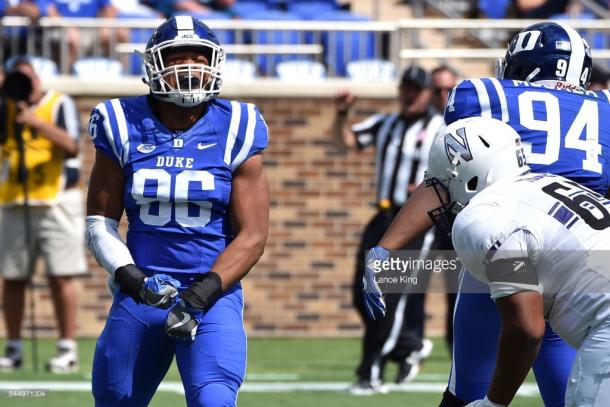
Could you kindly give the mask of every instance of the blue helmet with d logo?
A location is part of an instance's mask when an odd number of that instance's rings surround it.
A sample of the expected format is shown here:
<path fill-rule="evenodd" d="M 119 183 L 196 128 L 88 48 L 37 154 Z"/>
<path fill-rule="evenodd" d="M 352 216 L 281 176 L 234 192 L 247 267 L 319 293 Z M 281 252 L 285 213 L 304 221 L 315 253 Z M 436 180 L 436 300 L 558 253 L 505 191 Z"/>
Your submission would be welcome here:
<path fill-rule="evenodd" d="M 592 60 L 590 47 L 577 31 L 565 25 L 552 22 L 544 22 L 529 26 L 515 35 L 509 43 L 505 58 L 499 62 L 497 75 L 501 79 L 512 79 L 530 82 L 549 81 L 560 81 L 579 88 L 585 89 L 589 86 L 592 68 Z"/>
<path fill-rule="evenodd" d="M 206 25 L 199 20 L 190 16 L 176 16 L 168 19 L 155 30 L 148 41 L 144 55 L 144 61 L 146 72 L 146 80 L 154 97 L 161 100 L 174 103 L 180 106 L 189 107 L 195 106 L 217 96 L 222 84 L 221 71 L 225 55 L 214 32 Z M 207 63 L 181 63 L 167 66 L 167 57 L 170 53 L 187 50 L 205 56 Z"/>

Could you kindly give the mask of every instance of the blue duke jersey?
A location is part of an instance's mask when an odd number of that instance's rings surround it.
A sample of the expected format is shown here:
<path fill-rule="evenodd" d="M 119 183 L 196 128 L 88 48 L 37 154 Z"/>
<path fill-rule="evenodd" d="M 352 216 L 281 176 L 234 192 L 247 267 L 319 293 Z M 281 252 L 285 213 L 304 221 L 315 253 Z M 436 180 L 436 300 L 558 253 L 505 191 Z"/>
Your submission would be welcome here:
<path fill-rule="evenodd" d="M 445 122 L 449 124 L 459 119 L 475 116 L 492 117 L 506 122 L 519 133 L 523 142 L 528 164 L 534 172 L 548 172 L 571 179 L 600 193 L 605 194 L 610 186 L 609 174 L 610 170 L 610 105 L 607 93 L 550 88 L 528 82 L 490 78 L 464 80 L 451 93 L 445 111 Z"/>
<path fill-rule="evenodd" d="M 106 101 L 96 106 L 91 115 L 89 130 L 96 148 L 111 158 L 122 167 L 125 177 L 124 205 L 128 220 L 127 245 L 137 266 L 146 274 L 166 273 L 181 281 L 184 288 L 199 274 L 209 271 L 218 256 L 232 240 L 229 222 L 229 205 L 233 172 L 250 157 L 267 147 L 268 133 L 264 120 L 255 105 L 217 99 L 208 102 L 205 114 L 186 132 L 171 132 L 155 117 L 149 105 L 148 95 Z"/>

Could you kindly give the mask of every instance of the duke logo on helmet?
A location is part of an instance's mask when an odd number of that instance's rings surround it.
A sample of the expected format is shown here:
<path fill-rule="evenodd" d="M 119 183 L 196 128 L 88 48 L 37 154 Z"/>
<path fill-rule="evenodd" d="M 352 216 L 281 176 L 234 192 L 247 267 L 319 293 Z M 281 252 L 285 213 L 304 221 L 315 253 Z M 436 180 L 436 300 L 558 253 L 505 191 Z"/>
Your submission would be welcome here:
<path fill-rule="evenodd" d="M 190 16 L 177 16 L 170 18 L 155 30 L 148 41 L 144 55 L 144 62 L 146 73 L 145 82 L 149 85 L 151 93 L 155 98 L 185 107 L 192 107 L 218 96 L 222 83 L 221 69 L 225 59 L 225 54 L 216 36 L 210 28 L 199 20 Z M 184 63 L 167 66 L 166 61 L 167 56 L 171 51 L 189 50 L 206 57 L 208 64 L 198 63 Z"/>

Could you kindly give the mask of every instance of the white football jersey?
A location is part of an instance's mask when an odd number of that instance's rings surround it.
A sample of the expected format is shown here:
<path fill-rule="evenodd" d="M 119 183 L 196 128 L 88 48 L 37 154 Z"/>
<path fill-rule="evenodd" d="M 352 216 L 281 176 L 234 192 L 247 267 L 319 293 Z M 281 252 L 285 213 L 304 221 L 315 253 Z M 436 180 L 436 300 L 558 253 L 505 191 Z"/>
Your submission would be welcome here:
<path fill-rule="evenodd" d="M 563 177 L 547 174 L 529 174 L 517 178 L 499 182 L 487 188 L 473 198 L 463 211 L 459 213 L 453 225 L 452 237 L 456 252 L 465 266 L 476 278 L 489 284 L 492 298 L 496 299 L 526 290 L 538 291 L 543 295 L 546 317 L 556 332 L 572 346 L 578 347 L 589 330 L 610 316 L 610 201 L 599 195 Z"/>

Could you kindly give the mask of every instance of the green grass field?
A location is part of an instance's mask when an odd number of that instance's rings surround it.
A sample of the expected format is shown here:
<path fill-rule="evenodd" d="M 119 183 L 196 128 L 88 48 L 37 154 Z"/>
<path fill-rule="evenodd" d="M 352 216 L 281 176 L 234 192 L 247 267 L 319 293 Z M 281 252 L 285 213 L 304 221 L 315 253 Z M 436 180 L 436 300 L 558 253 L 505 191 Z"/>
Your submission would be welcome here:
<path fill-rule="evenodd" d="M 353 371 L 360 352 L 358 339 L 296 339 L 254 338 L 249 340 L 248 370 L 245 387 L 239 396 L 239 406 L 244 407 L 269 407 L 280 406 L 285 407 L 338 406 L 342 407 L 377 406 L 391 407 L 396 406 L 437 406 L 440 399 L 441 391 L 425 392 L 393 392 L 384 395 L 364 396 L 353 396 L 342 391 L 341 382 L 346 385 L 354 380 Z M 5 390 L 0 391 L 0 406 L 84 407 L 93 405 L 92 395 L 86 390 L 76 391 L 50 390 L 46 396 L 38 398 L 30 397 L 23 398 L 9 397 L 6 382 L 39 381 L 65 382 L 68 386 L 72 382 L 89 383 L 95 340 L 85 339 L 80 341 L 81 373 L 68 375 L 54 375 L 44 372 L 34 373 L 30 362 L 19 372 L 0 375 L 0 384 Z M 449 367 L 449 360 L 444 344 L 441 340 L 435 340 L 435 348 L 414 384 L 426 383 L 444 385 Z M 330 391 L 311 391 L 255 392 L 251 390 L 263 383 L 299 384 L 308 383 L 336 384 L 340 388 Z M 168 406 L 177 407 L 186 405 L 182 395 L 169 391 L 159 391 L 151 403 L 154 407 Z M 518 397 L 510 406 L 531 407 L 543 406 L 538 396 L 532 397 Z M 41 362 L 51 357 L 54 351 L 54 341 L 44 340 L 40 342 Z M 178 382 L 180 378 L 174 364 L 163 383 Z M 391 365 L 385 374 L 388 379 L 394 378 L 395 367 Z M 29 344 L 26 348 L 26 357 L 30 357 Z"/>

